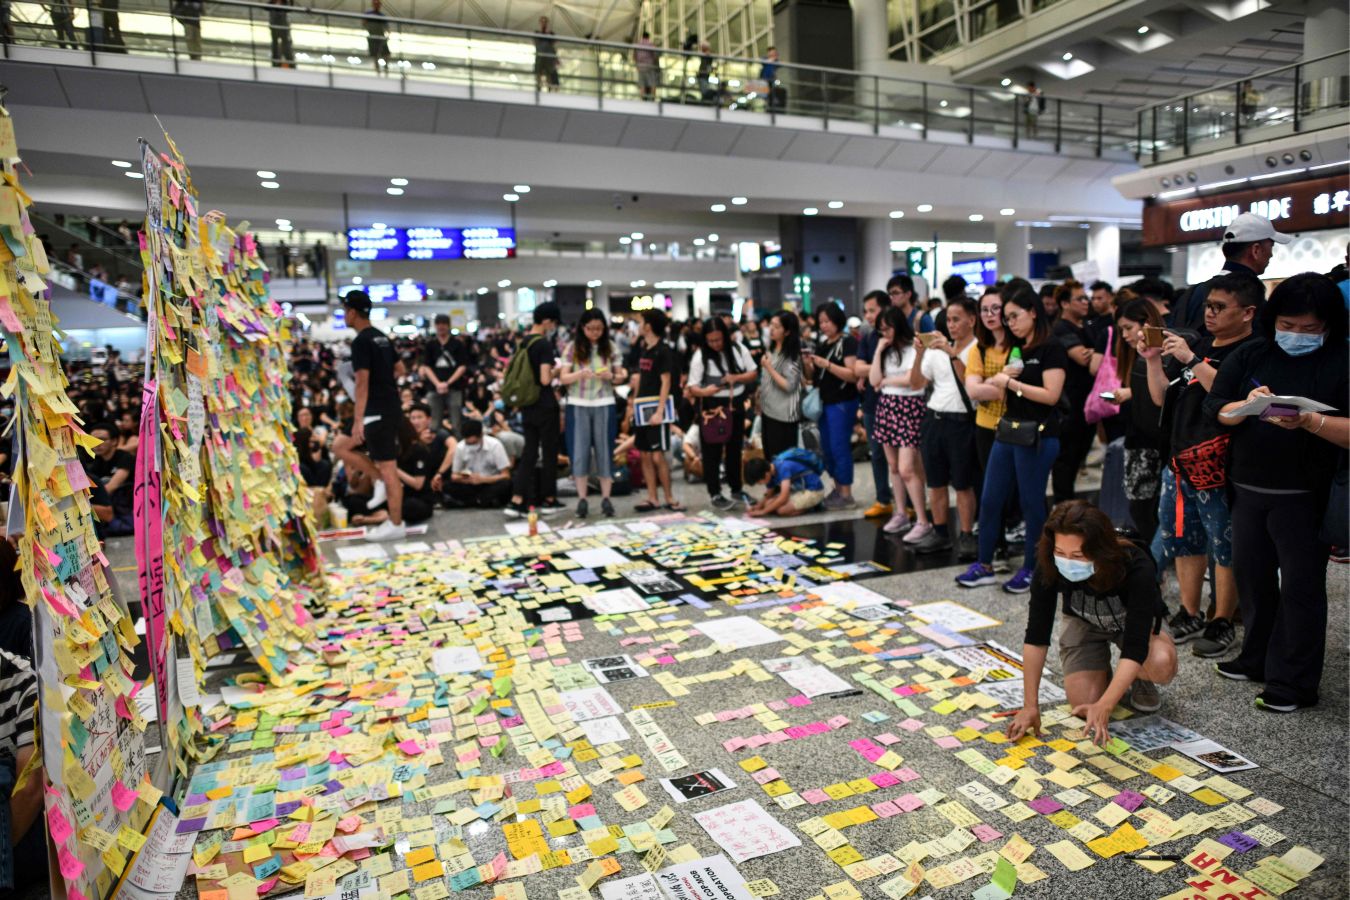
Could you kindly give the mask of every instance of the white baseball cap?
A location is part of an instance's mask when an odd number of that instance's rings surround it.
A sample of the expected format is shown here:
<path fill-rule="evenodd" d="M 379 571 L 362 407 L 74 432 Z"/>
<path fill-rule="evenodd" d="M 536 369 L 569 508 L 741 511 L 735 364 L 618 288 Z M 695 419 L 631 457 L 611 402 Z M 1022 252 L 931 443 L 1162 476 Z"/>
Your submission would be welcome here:
<path fill-rule="evenodd" d="M 1243 213 L 1234 218 L 1225 230 L 1222 241 L 1226 243 L 1249 243 L 1269 239 L 1280 244 L 1290 244 L 1294 237 L 1276 231 L 1271 221 L 1265 217 L 1252 213 Z"/>

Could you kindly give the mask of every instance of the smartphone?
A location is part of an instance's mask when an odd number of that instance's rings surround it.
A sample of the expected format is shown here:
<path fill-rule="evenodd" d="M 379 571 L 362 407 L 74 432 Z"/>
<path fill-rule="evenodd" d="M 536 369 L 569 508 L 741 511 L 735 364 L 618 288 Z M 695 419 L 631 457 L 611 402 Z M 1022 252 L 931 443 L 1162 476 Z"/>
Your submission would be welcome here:
<path fill-rule="evenodd" d="M 929 348 L 935 345 L 942 337 L 940 333 L 936 332 L 921 333 L 916 336 L 919 341 L 925 348 Z"/>
<path fill-rule="evenodd" d="M 1115 392 L 1100 392 L 1099 397 L 1109 402 L 1115 402 Z"/>
<path fill-rule="evenodd" d="M 1296 418 L 1300 416 L 1302 411 L 1296 407 L 1276 404 L 1272 404 L 1262 413 L 1261 418 Z"/>
<path fill-rule="evenodd" d="M 1159 348 L 1163 346 L 1164 336 L 1164 329 L 1160 327 L 1146 325 L 1143 327 L 1145 347 L 1155 348 Z"/>

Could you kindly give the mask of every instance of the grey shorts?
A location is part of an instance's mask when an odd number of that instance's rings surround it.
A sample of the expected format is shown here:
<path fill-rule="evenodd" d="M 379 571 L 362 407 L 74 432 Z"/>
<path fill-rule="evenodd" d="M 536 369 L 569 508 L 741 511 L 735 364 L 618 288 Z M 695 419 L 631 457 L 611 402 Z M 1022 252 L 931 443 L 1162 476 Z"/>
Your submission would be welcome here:
<path fill-rule="evenodd" d="M 1080 671 L 1108 672 L 1112 670 L 1111 646 L 1121 647 L 1123 643 L 1123 632 L 1108 632 L 1097 629 L 1085 620 L 1073 615 L 1061 615 L 1060 645 L 1061 665 L 1064 677 Z"/>

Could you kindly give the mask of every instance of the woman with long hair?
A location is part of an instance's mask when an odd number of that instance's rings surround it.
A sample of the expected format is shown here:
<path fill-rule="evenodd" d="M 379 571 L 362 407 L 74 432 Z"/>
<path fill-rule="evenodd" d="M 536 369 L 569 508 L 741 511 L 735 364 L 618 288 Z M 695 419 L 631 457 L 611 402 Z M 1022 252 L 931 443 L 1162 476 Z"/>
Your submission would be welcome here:
<path fill-rule="evenodd" d="M 975 447 L 983 481 L 993 447 L 997 426 L 1005 410 L 1004 391 L 988 381 L 1004 370 L 1014 343 L 1013 335 L 1003 322 L 1003 301 L 999 287 L 988 286 L 979 301 L 975 330 L 976 344 L 967 354 L 965 384 L 968 395 L 975 406 Z M 1016 482 L 1009 485 L 1009 495 L 1001 510 L 997 530 L 997 547 L 1006 552 L 1005 528 L 1020 517 Z M 994 566 L 1005 571 L 1003 559 L 999 558 Z"/>
<path fill-rule="evenodd" d="M 907 494 L 916 513 L 917 521 L 911 522 L 902 503 L 897 503 L 895 513 L 883 526 L 883 531 L 893 534 L 906 533 L 905 542 L 912 544 L 926 536 L 933 528 L 927 521 L 925 478 L 919 447 L 920 426 L 924 417 L 923 380 L 915 365 L 914 334 L 904 310 L 888 305 L 880 314 L 876 323 L 881 336 L 877 345 L 874 363 L 869 369 L 869 381 L 879 394 L 875 419 L 875 439 L 882 445 L 887 461 L 893 496 L 900 498 Z"/>
<path fill-rule="evenodd" d="M 1124 423 L 1124 490 L 1135 529 L 1146 543 L 1151 542 L 1159 524 L 1158 501 L 1162 468 L 1168 436 L 1161 426 L 1161 409 L 1152 399 L 1148 387 L 1147 367 L 1140 359 L 1136 348 L 1146 326 L 1163 327 L 1163 320 L 1155 305 L 1147 299 L 1134 299 L 1121 304 L 1116 323 L 1116 351 L 1117 373 L 1122 385 L 1109 401 L 1121 406 Z"/>
<path fill-rule="evenodd" d="M 979 558 L 956 580 L 960 586 L 971 588 L 996 582 L 991 564 L 997 540 L 1002 509 L 1013 479 L 1017 483 L 1027 535 L 1022 566 L 1002 588 L 1009 593 L 1024 593 L 1030 590 L 1035 564 L 1035 542 L 1046 519 L 1045 493 L 1050 470 L 1059 452 L 1060 415 L 1058 408 L 1065 381 L 1066 351 L 1052 336 L 1051 323 L 1035 291 L 1024 281 L 1013 281 L 1004 287 L 1004 322 L 1017 341 L 1020 357 L 986 381 L 1004 393 L 1006 408 L 998 426 L 984 482 L 979 529 Z"/>
<path fill-rule="evenodd" d="M 757 375 L 753 359 L 745 347 L 734 340 L 731 328 L 719 317 L 713 316 L 706 321 L 702 335 L 703 344 L 691 357 L 686 393 L 695 404 L 694 421 L 698 424 L 704 482 L 713 506 L 720 510 L 731 509 L 743 491 L 741 461 L 744 442 L 745 405 L 750 385 Z M 722 494 L 722 466 L 725 458 L 726 480 L 731 492 L 730 498 Z"/>
<path fill-rule="evenodd" d="M 797 446 L 800 420 L 800 399 L 802 379 L 802 350 L 798 317 L 792 311 L 782 310 L 770 317 L 767 328 L 769 341 L 767 352 L 760 359 L 764 376 L 761 380 L 760 398 L 761 420 L 761 445 L 766 459 L 773 459 L 781 452 Z"/>
<path fill-rule="evenodd" d="M 326 507 L 331 498 L 330 489 L 333 472 L 333 464 L 323 443 L 311 429 L 302 427 L 295 432 L 294 441 L 301 476 L 311 492 L 313 509 L 317 517 Z"/>
<path fill-rule="evenodd" d="M 1137 712 L 1156 712 L 1162 705 L 1157 686 L 1171 682 L 1177 671 L 1176 649 L 1170 633 L 1162 627 L 1165 612 L 1151 555 L 1117 534 L 1108 516 L 1084 500 L 1070 500 L 1055 506 L 1035 542 L 1038 566 L 1031 593 L 1023 653 L 1024 703 L 1006 729 L 1010 740 L 1040 731 L 1039 687 L 1058 606 L 1062 607 L 1059 642 L 1065 694 L 1073 713 L 1086 723 L 1089 738 L 1099 746 L 1109 740 L 1108 724 L 1114 707 L 1125 699 Z M 1111 645 L 1120 647 L 1120 657 L 1113 671 Z"/>
<path fill-rule="evenodd" d="M 833 302 L 827 302 L 818 310 L 819 341 L 813 353 L 808 357 L 809 371 L 815 376 L 823 411 L 819 425 L 822 453 L 825 466 L 836 486 L 823 502 L 827 509 L 843 509 L 857 506 L 852 494 L 853 464 L 851 440 L 858 413 L 859 399 L 854 372 L 858 349 L 856 339 L 845 332 L 846 317 L 841 307 Z"/>
<path fill-rule="evenodd" d="M 403 484 L 402 516 L 405 524 L 418 524 L 431 518 L 434 510 L 434 495 L 429 484 L 433 473 L 429 449 L 422 441 L 406 415 L 400 418 L 398 426 L 398 446 L 400 454 L 397 460 L 396 474 Z M 389 519 L 387 508 L 370 509 L 368 503 L 369 497 L 349 494 L 345 502 L 352 515 L 350 520 L 353 525 L 377 525 Z"/>
<path fill-rule="evenodd" d="M 559 382 L 568 389 L 567 404 L 572 415 L 571 442 L 568 454 L 578 493 L 577 516 L 585 519 L 589 511 L 587 496 L 593 456 L 601 490 L 601 510 L 606 517 L 616 515 L 611 500 L 614 438 L 612 427 L 617 424 L 615 414 L 615 386 L 628 378 L 611 338 L 604 313 L 592 308 L 583 313 L 575 329 L 572 346 L 562 354 Z"/>

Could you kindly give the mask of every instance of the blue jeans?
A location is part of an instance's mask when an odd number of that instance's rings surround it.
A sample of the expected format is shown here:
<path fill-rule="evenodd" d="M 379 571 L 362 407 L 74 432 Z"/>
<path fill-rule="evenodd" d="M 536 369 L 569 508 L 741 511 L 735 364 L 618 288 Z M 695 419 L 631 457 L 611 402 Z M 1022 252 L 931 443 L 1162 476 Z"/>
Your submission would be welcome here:
<path fill-rule="evenodd" d="M 1001 512 L 1015 481 L 1026 527 L 1026 539 L 1023 567 L 1034 570 L 1036 547 L 1047 517 L 1045 498 L 1047 483 L 1052 466 L 1059 453 L 1060 446 L 1058 438 L 1041 438 L 1036 446 L 1018 447 L 995 439 L 986 470 L 979 519 L 979 561 L 986 566 L 992 563 L 996 544 L 1001 535 Z"/>
<path fill-rule="evenodd" d="M 610 418 L 615 405 L 610 404 L 603 406 L 586 406 L 568 405 L 572 420 L 569 431 L 570 443 L 569 454 L 573 476 L 586 477 L 594 473 L 603 479 L 612 478 L 612 459 L 614 444 L 609 440 Z M 592 468 L 591 459 L 592 450 L 595 455 L 596 465 Z"/>
<path fill-rule="evenodd" d="M 837 486 L 851 486 L 853 481 L 853 461 L 851 447 L 851 438 L 857 416 L 858 400 L 853 400 L 824 405 L 819 427 L 824 466 Z"/>
<path fill-rule="evenodd" d="M 875 415 L 875 403 L 872 410 L 863 408 L 864 426 L 868 439 L 869 452 L 874 480 L 876 503 L 889 504 L 893 502 L 893 495 L 889 479 L 889 470 L 883 447 L 874 437 Z"/>

